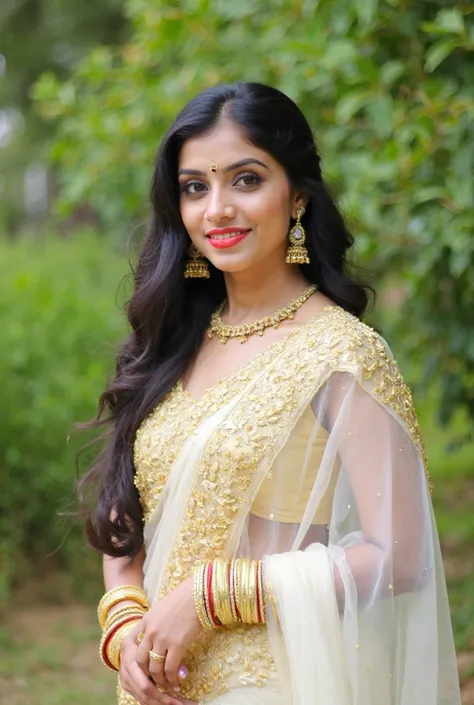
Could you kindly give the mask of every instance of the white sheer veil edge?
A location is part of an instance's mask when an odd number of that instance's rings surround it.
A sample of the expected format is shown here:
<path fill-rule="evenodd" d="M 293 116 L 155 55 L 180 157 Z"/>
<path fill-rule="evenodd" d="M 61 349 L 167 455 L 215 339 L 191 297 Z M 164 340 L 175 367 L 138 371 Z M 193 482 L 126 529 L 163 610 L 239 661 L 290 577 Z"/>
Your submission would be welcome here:
<path fill-rule="evenodd" d="M 460 705 L 459 684 L 443 567 L 421 450 L 394 408 L 382 403 L 362 377 L 336 370 L 313 397 L 314 426 L 328 428 L 329 434 L 315 480 L 299 524 L 289 526 L 275 521 L 253 523 L 250 516 L 243 542 L 251 547 L 257 543 L 264 560 L 266 587 L 273 609 L 267 608 L 268 633 L 281 681 L 287 688 L 287 701 L 295 705 Z M 314 518 L 334 472 L 338 472 L 329 526 L 328 545 L 310 541 Z M 281 546 L 277 556 L 266 550 L 266 546 Z M 310 471 L 291 467 L 293 476 Z M 282 502 L 275 489 L 275 508 Z"/>

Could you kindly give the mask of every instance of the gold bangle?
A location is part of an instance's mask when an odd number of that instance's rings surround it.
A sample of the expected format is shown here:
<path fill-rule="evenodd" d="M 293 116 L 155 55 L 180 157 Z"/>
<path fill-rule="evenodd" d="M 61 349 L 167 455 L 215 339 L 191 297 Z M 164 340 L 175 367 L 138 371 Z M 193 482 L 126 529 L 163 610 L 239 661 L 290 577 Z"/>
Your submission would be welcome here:
<path fill-rule="evenodd" d="M 141 619 L 145 616 L 146 612 L 142 607 L 141 609 L 138 605 L 135 607 L 131 607 L 126 611 L 122 612 L 116 616 L 114 613 L 108 617 L 105 623 L 104 627 L 104 631 L 108 630 L 123 618 L 129 616 L 135 616 Z"/>
<path fill-rule="evenodd" d="M 197 615 L 202 627 L 207 630 L 213 629 L 213 626 L 209 619 L 205 605 L 204 590 L 204 576 L 207 564 L 205 563 L 199 563 L 195 570 L 194 579 L 194 598 Z"/>
<path fill-rule="evenodd" d="M 232 586 L 231 592 L 234 594 L 234 608 L 240 617 L 241 622 L 248 624 L 260 624 L 264 618 L 263 599 L 263 581 L 261 575 L 261 561 L 246 559 L 237 559 L 234 563 L 233 571 Z"/>
<path fill-rule="evenodd" d="M 262 623 L 266 623 L 266 614 L 264 594 L 263 579 L 263 561 L 259 559 L 258 566 L 258 580 L 259 602 L 259 606 Z"/>
<path fill-rule="evenodd" d="M 145 593 L 142 589 L 132 585 L 125 585 L 123 586 L 119 586 L 108 591 L 100 600 L 97 610 L 99 622 L 102 628 L 104 627 L 108 612 L 112 607 L 122 601 L 127 600 L 135 602 L 145 608 L 149 608 L 149 604 Z"/>
<path fill-rule="evenodd" d="M 134 605 L 130 605 L 126 607 L 121 608 L 113 612 L 108 614 L 104 626 L 104 630 L 106 630 L 119 619 L 123 616 L 130 614 L 135 614 L 143 616 L 149 611 L 137 604 Z"/>
<path fill-rule="evenodd" d="M 120 652 L 122 641 L 136 626 L 136 620 L 133 620 L 118 628 L 116 632 L 111 639 L 107 649 L 107 656 L 111 664 L 119 671 L 120 665 Z"/>
<path fill-rule="evenodd" d="M 217 558 L 213 563 L 213 578 L 215 575 L 215 581 L 213 585 L 213 595 L 216 615 L 222 625 L 230 625 L 234 623 L 230 602 L 230 593 L 228 581 L 228 561 L 223 561 Z"/>
<path fill-rule="evenodd" d="M 212 629 L 218 628 L 214 621 L 214 615 L 211 608 L 208 580 L 208 575 L 211 561 L 207 561 L 203 568 L 202 580 L 203 600 L 204 607 L 207 617 L 207 619 Z"/>
<path fill-rule="evenodd" d="M 231 561 L 229 571 L 229 596 L 230 606 L 234 623 L 238 623 L 239 621 L 236 608 L 235 599 L 235 561 Z"/>

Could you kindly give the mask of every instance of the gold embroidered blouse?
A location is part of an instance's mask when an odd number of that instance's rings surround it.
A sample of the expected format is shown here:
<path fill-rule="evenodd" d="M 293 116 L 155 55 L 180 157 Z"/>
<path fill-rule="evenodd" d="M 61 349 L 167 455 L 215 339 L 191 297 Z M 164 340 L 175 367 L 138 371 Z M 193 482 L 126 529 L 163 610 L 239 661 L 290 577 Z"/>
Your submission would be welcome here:
<path fill-rule="evenodd" d="M 159 597 L 170 591 L 191 574 L 197 561 L 217 557 L 225 546 L 233 523 L 251 483 L 258 463 L 274 442 L 279 426 L 296 407 L 299 399 L 298 384 L 312 384 L 311 371 L 321 365 L 327 370 L 326 379 L 333 371 L 348 371 L 371 382 L 374 397 L 396 409 L 416 443 L 421 443 L 410 395 L 384 343 L 374 331 L 340 308 L 333 307 L 276 343 L 207 391 L 198 402 L 187 394 L 179 381 L 140 427 L 134 447 L 135 481 L 147 521 L 157 505 L 171 469 L 186 439 L 197 431 L 200 424 L 230 400 L 264 367 L 272 368 L 272 373 L 264 377 L 247 400 L 246 408 L 239 409 L 231 426 L 219 430 L 212 439 L 198 470 L 200 485 L 196 484 L 177 543 L 173 550 Z M 234 687 L 250 684 L 270 687 L 275 677 L 275 667 L 268 644 L 266 626 L 242 626 L 202 636 L 189 650 L 185 661 L 191 673 L 183 685 L 183 696 L 203 702 Z M 304 458 L 315 420 L 311 404 L 303 410 L 287 441 L 276 456 L 252 503 L 250 514 L 277 522 L 300 522 L 315 480 L 328 435 L 321 425 L 314 440 L 310 458 Z M 333 495 L 338 473 L 337 468 L 313 519 L 312 524 L 327 524 L 330 520 Z M 291 473 L 291 467 L 301 468 L 304 461 L 311 470 L 305 474 L 304 486 L 296 493 Z M 119 704 L 124 705 L 136 702 L 119 687 Z M 276 507 L 272 501 L 275 483 L 283 483 L 278 495 L 281 499 Z"/>

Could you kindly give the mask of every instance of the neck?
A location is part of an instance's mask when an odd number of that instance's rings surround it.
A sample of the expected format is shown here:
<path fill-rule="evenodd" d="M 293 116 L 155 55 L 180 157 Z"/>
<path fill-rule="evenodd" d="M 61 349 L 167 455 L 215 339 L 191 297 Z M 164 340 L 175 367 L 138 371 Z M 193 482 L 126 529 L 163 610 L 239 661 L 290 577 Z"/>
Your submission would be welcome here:
<path fill-rule="evenodd" d="M 254 269 L 236 273 L 225 273 L 225 279 L 228 302 L 225 314 L 226 322 L 232 325 L 248 322 L 272 314 L 299 296 L 309 284 L 298 266 L 284 263 L 276 268 L 273 262 Z"/>

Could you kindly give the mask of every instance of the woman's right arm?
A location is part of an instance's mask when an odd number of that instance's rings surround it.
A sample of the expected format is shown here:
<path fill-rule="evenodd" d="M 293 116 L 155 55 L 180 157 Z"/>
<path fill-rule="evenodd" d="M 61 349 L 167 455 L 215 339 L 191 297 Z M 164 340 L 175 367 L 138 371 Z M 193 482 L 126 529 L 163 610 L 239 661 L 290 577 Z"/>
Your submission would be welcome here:
<path fill-rule="evenodd" d="M 139 588 L 143 588 L 143 567 L 145 556 L 144 547 L 140 551 L 134 558 L 124 557 L 113 557 L 104 555 L 103 562 L 103 572 L 105 588 L 106 591 L 121 585 L 133 585 Z"/>

